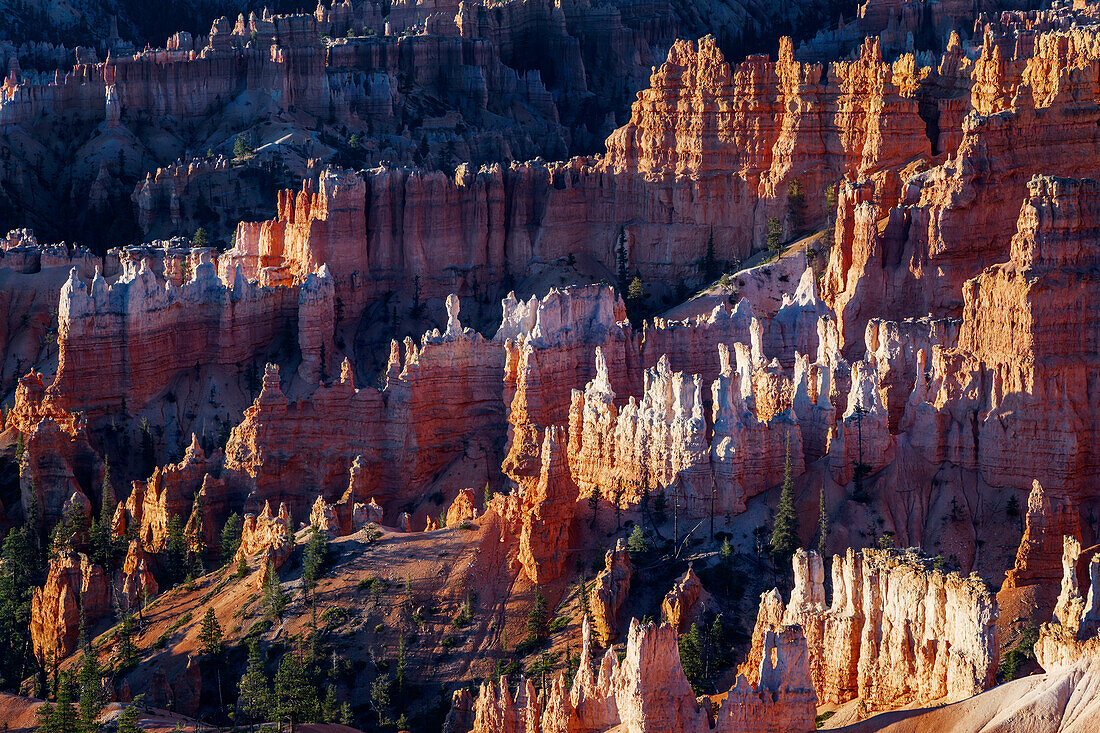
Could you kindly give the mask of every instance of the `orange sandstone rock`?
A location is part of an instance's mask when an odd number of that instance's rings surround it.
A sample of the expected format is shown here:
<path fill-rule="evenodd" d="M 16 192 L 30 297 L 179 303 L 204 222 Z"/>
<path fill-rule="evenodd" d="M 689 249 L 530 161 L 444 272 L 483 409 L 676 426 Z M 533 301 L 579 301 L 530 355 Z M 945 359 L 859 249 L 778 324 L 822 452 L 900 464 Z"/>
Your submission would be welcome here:
<path fill-rule="evenodd" d="M 624 540 L 620 538 L 613 549 L 607 551 L 605 555 L 605 569 L 596 576 L 593 586 L 588 592 L 593 626 L 601 644 L 607 646 L 618 637 L 619 631 L 617 615 L 629 592 L 633 570 L 633 566 Z"/>
<path fill-rule="evenodd" d="M 51 560 L 45 586 L 34 591 L 31 610 L 31 636 L 36 655 L 41 659 L 59 661 L 73 651 L 77 642 L 81 620 L 91 628 L 110 611 L 109 583 L 101 567 L 90 562 L 85 554 L 74 552 L 64 552 Z"/>
<path fill-rule="evenodd" d="M 529 579 L 536 584 L 545 584 L 560 577 L 569 563 L 569 552 L 573 549 L 575 516 L 578 490 L 569 472 L 566 454 L 565 431 L 557 426 L 547 429 L 543 444 L 541 468 L 538 480 L 523 497 L 523 516 L 519 542 L 519 560 Z"/>
<path fill-rule="evenodd" d="M 850 550 L 847 557 L 833 556 L 833 605 L 825 607 L 822 565 L 817 553 L 800 551 L 795 560 L 796 581 L 790 604 L 785 610 L 776 594 L 763 595 L 750 660 L 761 658 L 755 647 L 764 631 L 777 629 L 775 620 L 781 611 L 783 625 L 796 623 L 804 629 L 809 646 L 808 670 L 820 700 L 837 705 L 858 696 L 870 710 L 884 710 L 941 699 L 956 700 L 974 695 L 992 686 L 998 662 L 997 602 L 980 579 L 928 569 L 927 562 L 905 551 L 863 550 L 862 556 Z"/>
<path fill-rule="evenodd" d="M 711 594 L 706 591 L 690 563 L 688 570 L 674 584 L 671 590 L 667 593 L 662 601 L 661 610 L 664 621 L 670 625 L 680 633 L 684 632 L 690 624 L 699 620 L 703 612 L 712 602 Z"/>

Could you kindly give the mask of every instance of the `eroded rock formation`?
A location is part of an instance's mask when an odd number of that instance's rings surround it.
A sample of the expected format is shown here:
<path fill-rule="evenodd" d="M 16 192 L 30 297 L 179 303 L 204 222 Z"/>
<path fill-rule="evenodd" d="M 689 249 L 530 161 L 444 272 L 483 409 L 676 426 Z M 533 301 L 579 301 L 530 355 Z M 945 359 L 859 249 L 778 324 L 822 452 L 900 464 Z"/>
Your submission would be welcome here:
<path fill-rule="evenodd" d="M 101 567 L 92 563 L 87 556 L 81 553 L 65 551 L 51 560 L 45 585 L 35 590 L 31 609 L 31 639 L 38 659 L 60 661 L 75 649 L 82 621 L 91 628 L 111 610 L 109 582 Z"/>
<path fill-rule="evenodd" d="M 911 552 L 867 549 L 832 558 L 833 601 L 826 607 L 822 561 L 816 552 L 797 551 L 794 561 L 795 587 L 786 609 L 774 591 L 763 595 L 749 660 L 762 658 L 756 647 L 769 628 L 774 628 L 781 615 L 783 625 L 797 624 L 804 629 L 809 649 L 809 673 L 818 696 L 824 703 L 839 704 L 858 697 L 868 710 L 881 710 L 940 700 L 956 700 L 975 695 L 993 685 L 999 657 L 996 600 L 981 579 L 945 573 Z M 750 676 L 753 669 L 742 666 L 742 672 Z"/>
<path fill-rule="evenodd" d="M 585 730 L 620 730 L 630 733 L 664 730 L 701 733 L 710 729 L 725 732 L 813 731 L 816 699 L 809 681 L 805 641 L 796 626 L 774 633 L 769 630 L 765 643 L 767 661 L 760 669 L 761 684 L 753 685 L 740 676 L 717 712 L 717 726 L 711 729 L 706 712 L 699 706 L 680 665 L 675 632 L 670 626 L 643 625 L 632 619 L 623 660 L 619 661 L 610 647 L 595 670 L 590 660 L 590 628 L 587 618 L 583 621 L 581 663 L 570 687 L 560 674 L 543 697 L 536 697 L 529 681 L 521 681 L 515 695 L 504 679 L 499 688 L 484 682 L 474 706 L 473 733 L 507 730 L 526 731 L 537 729 L 551 733 Z M 451 717 L 457 731 L 465 700 L 456 697 L 458 711 Z"/>

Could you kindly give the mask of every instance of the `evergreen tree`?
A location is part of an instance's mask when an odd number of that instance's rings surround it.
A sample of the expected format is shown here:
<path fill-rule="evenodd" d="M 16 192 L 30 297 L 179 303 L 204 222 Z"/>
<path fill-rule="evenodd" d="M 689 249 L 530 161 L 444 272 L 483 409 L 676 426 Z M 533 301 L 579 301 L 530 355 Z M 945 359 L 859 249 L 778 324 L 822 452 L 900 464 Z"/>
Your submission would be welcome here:
<path fill-rule="evenodd" d="M 247 133 L 240 133 L 236 139 L 233 152 L 235 158 L 245 158 L 250 156 L 254 150 L 251 141 L 251 136 Z"/>
<path fill-rule="evenodd" d="M 32 658 L 30 632 L 31 604 L 34 590 L 42 573 L 40 556 L 33 542 L 31 524 L 9 531 L 0 550 L 0 686 L 6 689 L 16 687 L 28 671 L 28 663 Z"/>
<path fill-rule="evenodd" d="M 242 716 L 250 722 L 264 722 L 272 704 L 270 686 L 264 668 L 263 660 L 257 642 L 253 641 L 250 645 L 246 670 L 240 681 L 239 686 L 237 706 Z"/>
<path fill-rule="evenodd" d="M 242 526 L 242 518 L 236 513 L 232 513 L 226 521 L 221 532 L 220 539 L 220 556 L 223 564 L 228 565 L 236 554 L 241 542 Z"/>
<path fill-rule="evenodd" d="M 78 704 L 79 722 L 79 730 L 83 733 L 96 733 L 100 730 L 100 726 L 96 720 L 104 708 L 106 701 L 102 680 L 103 672 L 95 652 L 89 643 L 84 650 L 79 676 L 79 685 L 80 691 Z"/>
<path fill-rule="evenodd" d="M 718 276 L 718 265 L 715 251 L 713 227 L 711 228 L 708 239 L 706 251 L 703 259 L 701 265 L 705 280 L 708 282 L 715 280 Z"/>
<path fill-rule="evenodd" d="M 679 648 L 681 664 L 685 674 L 693 689 L 697 695 L 703 693 L 704 680 L 702 656 L 703 652 L 703 645 L 697 624 L 692 623 L 688 632 L 679 639 Z"/>
<path fill-rule="evenodd" d="M 212 607 L 208 607 L 202 620 L 199 638 L 201 653 L 209 657 L 214 657 L 220 654 L 222 649 L 222 630 Z"/>
<path fill-rule="evenodd" d="M 805 213 L 805 198 L 804 189 L 801 183 L 796 179 L 789 183 L 787 191 L 787 197 L 789 217 L 792 233 L 801 231 L 804 225 Z"/>
<path fill-rule="evenodd" d="M 274 684 L 276 708 L 279 719 L 289 721 L 292 732 L 296 723 L 314 721 L 318 716 L 318 707 L 317 692 L 310 679 L 305 664 L 297 653 L 287 653 L 283 657 L 276 675 Z"/>
<path fill-rule="evenodd" d="M 340 707 L 336 699 L 335 694 L 334 686 L 330 684 L 327 687 L 325 698 L 322 705 L 322 709 L 324 721 L 328 723 L 339 723 Z"/>
<path fill-rule="evenodd" d="M 535 644 L 545 639 L 548 635 L 549 614 L 545 597 L 540 585 L 536 587 L 535 603 L 528 615 L 526 627 L 527 639 L 527 644 Z"/>
<path fill-rule="evenodd" d="M 819 515 L 818 538 L 817 548 L 819 555 L 823 558 L 825 557 L 827 537 L 829 529 L 824 492 L 822 487 L 819 497 Z"/>
<path fill-rule="evenodd" d="M 599 501 L 599 491 L 598 487 L 594 487 L 587 500 L 590 513 L 590 527 L 595 527 L 598 515 Z"/>
<path fill-rule="evenodd" d="M 768 250 L 777 254 L 782 251 L 782 226 L 778 218 L 770 217 L 767 220 L 767 226 L 766 245 Z"/>
<path fill-rule="evenodd" d="M 372 683 L 370 693 L 370 703 L 378 718 L 379 727 L 385 725 L 385 719 L 390 703 L 390 678 L 388 674 L 378 674 Z"/>
<path fill-rule="evenodd" d="M 667 499 L 663 491 L 658 491 L 654 499 L 654 505 L 653 509 L 655 522 L 659 525 L 664 523 L 667 519 Z"/>
<path fill-rule="evenodd" d="M 192 511 L 184 533 L 184 544 L 186 548 L 186 564 L 187 574 L 191 577 L 198 577 L 204 574 L 204 560 L 207 548 L 205 538 L 203 496 L 202 491 L 196 493 L 193 500 Z"/>
<path fill-rule="evenodd" d="M 78 504 L 74 502 L 68 506 L 61 519 L 53 528 L 50 538 L 50 556 L 55 556 L 63 552 L 77 548 L 80 543 L 82 531 L 84 527 L 84 516 Z"/>
<path fill-rule="evenodd" d="M 266 619 L 273 620 L 280 618 L 287 604 L 287 598 L 284 592 L 273 564 L 269 562 L 267 566 L 267 576 L 264 586 L 263 605 Z"/>
<path fill-rule="evenodd" d="M 639 306 L 645 295 L 644 283 L 637 274 L 630 283 L 627 296 L 627 300 L 633 303 L 635 307 Z"/>
<path fill-rule="evenodd" d="M 396 670 L 396 678 L 399 691 L 403 690 L 407 671 L 407 658 L 404 635 L 402 635 L 398 642 Z"/>
<path fill-rule="evenodd" d="M 139 725 L 139 714 L 136 704 L 128 704 L 123 709 L 117 720 L 116 729 L 115 733 L 143 733 Z"/>
<path fill-rule="evenodd" d="M 319 579 L 325 563 L 328 551 L 328 540 L 327 535 L 316 527 L 312 527 L 310 537 L 303 554 L 303 571 L 302 576 L 304 588 L 308 591 L 312 591 Z"/>
<path fill-rule="evenodd" d="M 629 261 L 627 247 L 627 238 L 624 227 L 620 227 L 616 243 L 616 259 L 618 283 L 620 292 L 625 293 L 627 290 L 629 282 L 629 272 L 628 274 Z"/>
<path fill-rule="evenodd" d="M 239 579 L 246 577 L 249 571 L 249 567 L 246 558 L 242 555 L 239 559 L 234 575 Z"/>
<path fill-rule="evenodd" d="M 128 669 L 136 662 L 138 655 L 138 650 L 133 640 L 136 630 L 136 624 L 133 615 L 128 612 L 123 615 L 117 638 L 117 650 L 118 666 L 120 670 Z"/>
<path fill-rule="evenodd" d="M 179 515 L 172 514 L 168 521 L 165 544 L 161 552 L 169 584 L 174 585 L 182 580 L 186 571 L 187 555 L 187 545 L 183 530 L 183 525 Z"/>
<path fill-rule="evenodd" d="M 639 554 L 645 552 L 647 548 L 647 544 L 644 533 L 640 525 L 635 525 L 628 539 L 627 545 L 629 552 L 633 555 Z"/>
<path fill-rule="evenodd" d="M 117 503 L 111 482 L 109 464 L 105 464 L 105 468 L 101 494 L 101 505 L 98 518 L 92 522 L 89 533 L 89 541 L 91 548 L 91 560 L 102 567 L 108 575 L 113 570 L 119 557 L 125 550 L 123 538 L 114 538 L 112 531 L 112 522 Z"/>
<path fill-rule="evenodd" d="M 790 434 L 788 431 L 786 445 L 786 454 L 783 484 L 774 522 L 770 545 L 771 552 L 777 561 L 786 563 L 797 549 L 798 541 L 796 530 L 796 521 L 793 492 L 794 488 L 791 458 Z"/>
<path fill-rule="evenodd" d="M 58 673 L 57 692 L 57 703 L 50 716 L 50 733 L 81 733 L 80 722 L 77 709 L 73 702 L 75 695 L 75 682 L 69 672 L 62 671 Z"/>

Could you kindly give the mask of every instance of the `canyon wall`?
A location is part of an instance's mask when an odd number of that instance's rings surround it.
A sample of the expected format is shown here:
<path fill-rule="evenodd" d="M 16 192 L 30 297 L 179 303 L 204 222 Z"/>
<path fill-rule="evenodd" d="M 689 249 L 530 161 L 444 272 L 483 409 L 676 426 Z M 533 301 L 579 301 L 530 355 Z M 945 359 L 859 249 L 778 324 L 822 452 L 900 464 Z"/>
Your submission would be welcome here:
<path fill-rule="evenodd" d="M 781 624 L 801 626 L 807 638 L 810 678 L 820 701 L 837 705 L 856 698 L 870 711 L 893 709 L 916 703 L 960 700 L 992 687 L 999 660 L 996 600 L 980 578 L 944 573 L 910 551 L 864 549 L 861 554 L 850 549 L 845 556 L 834 556 L 832 565 L 833 597 L 831 605 L 825 605 L 823 564 L 817 552 L 798 550 L 793 558 L 795 585 L 786 608 L 775 591 L 763 595 L 748 663 L 739 669 L 750 679 L 755 679 L 751 661 L 764 658 L 758 648 L 767 632 Z"/>
<path fill-rule="evenodd" d="M 174 376 L 196 365 L 220 365 L 236 372 L 285 334 L 296 339 L 303 356 L 319 349 L 310 339 L 324 343 L 332 334 L 297 328 L 304 313 L 312 309 L 333 310 L 332 290 L 320 301 L 315 293 L 325 293 L 321 282 L 330 277 L 324 267 L 304 277 L 301 287 L 261 284 L 238 275 L 230 282 L 220 280 L 206 255 L 194 265 L 191 279 L 178 287 L 158 279 L 143 258 L 141 265 L 125 261 L 122 274 L 113 285 L 98 274 L 87 287 L 74 269 L 62 289 L 58 313 L 58 367 L 55 379 L 46 394 L 49 401 L 61 407 L 79 406 L 94 423 L 112 414 L 122 416 L 138 412 L 156 397 L 162 396 Z M 180 363 L 180 354 L 187 354 L 187 363 Z"/>
<path fill-rule="evenodd" d="M 504 426 L 502 391 L 504 351 L 458 321 L 458 300 L 452 296 L 447 303 L 450 320 L 445 332 L 434 331 L 425 335 L 419 344 L 406 339 L 403 360 L 398 342 L 392 342 L 385 389 L 355 388 L 349 362 L 345 362 L 339 379 L 315 389 L 306 399 L 290 402 L 281 389 L 279 367 L 269 365 L 263 378 L 263 388 L 241 423 L 232 430 L 226 450 L 225 468 L 247 476 L 253 488 L 248 502 L 256 508 L 265 501 L 286 502 L 293 517 L 305 519 L 318 493 L 331 502 L 345 493 L 349 468 L 359 459 L 364 483 L 357 489 L 355 501 L 403 504 L 416 497 L 443 472 L 466 460 L 495 463 Z"/>

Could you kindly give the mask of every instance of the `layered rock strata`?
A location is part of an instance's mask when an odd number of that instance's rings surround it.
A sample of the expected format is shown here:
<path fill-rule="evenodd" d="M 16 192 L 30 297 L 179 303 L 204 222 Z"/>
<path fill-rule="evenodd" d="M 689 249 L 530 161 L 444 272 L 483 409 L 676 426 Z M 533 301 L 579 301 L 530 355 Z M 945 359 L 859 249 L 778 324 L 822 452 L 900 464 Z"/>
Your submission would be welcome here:
<path fill-rule="evenodd" d="M 74 552 L 63 552 L 50 561 L 47 578 L 43 587 L 35 589 L 32 599 L 30 633 L 36 657 L 41 660 L 59 662 L 75 649 L 82 622 L 91 628 L 111 610 L 110 584 L 101 567 L 92 563 L 85 554 Z"/>
<path fill-rule="evenodd" d="M 1076 538 L 1065 535 L 1061 585 L 1052 620 L 1042 626 L 1034 646 L 1035 658 L 1046 671 L 1071 666 L 1083 659 L 1100 656 L 1100 546 L 1083 549 Z"/>
<path fill-rule="evenodd" d="M 323 283 L 329 277 L 325 268 L 305 276 L 302 287 L 268 286 L 247 279 L 238 272 L 230 284 L 220 281 L 210 260 L 195 264 L 191 280 L 178 287 L 159 280 L 146 264 L 125 263 L 122 275 L 113 285 L 98 275 L 86 287 L 74 270 L 61 292 L 58 314 L 58 373 L 48 391 L 49 400 L 63 409 L 78 403 L 92 420 L 138 410 L 163 393 L 177 370 L 166 370 L 164 365 L 178 363 L 177 354 L 188 354 L 189 363 L 180 367 L 188 370 L 194 363 L 218 365 L 236 370 L 253 359 L 288 328 L 295 336 L 309 371 L 316 368 L 315 361 L 322 345 L 331 338 L 333 291 Z"/>
<path fill-rule="evenodd" d="M 619 636 L 618 614 L 629 593 L 633 574 L 633 565 L 624 540 L 620 538 L 613 549 L 607 551 L 605 555 L 605 569 L 598 574 L 588 592 L 588 602 L 591 613 L 592 625 L 600 644 L 606 647 Z"/>
<path fill-rule="evenodd" d="M 292 516 L 304 519 L 318 493 L 328 501 L 335 501 L 348 489 L 348 470 L 357 459 L 361 469 L 349 509 L 374 497 L 380 505 L 390 501 L 403 504 L 417 495 L 447 467 L 469 455 L 481 458 L 499 454 L 504 418 L 501 396 L 504 352 L 458 321 L 458 299 L 448 299 L 449 321 L 446 331 L 426 333 L 420 343 L 405 339 L 403 360 L 398 342 L 392 342 L 385 389 L 355 388 L 350 363 L 344 362 L 339 380 L 317 389 L 305 400 L 290 402 L 280 387 L 280 370 L 274 365 L 267 366 L 261 392 L 253 405 L 246 410 L 243 422 L 232 430 L 226 449 L 225 469 L 246 476 L 253 488 L 248 503 L 257 507 L 265 500 L 286 502 Z"/>
<path fill-rule="evenodd" d="M 823 588 L 824 572 L 818 553 L 799 550 L 794 558 L 795 586 L 786 609 L 775 592 L 763 595 L 750 660 L 763 658 L 754 646 L 781 615 L 783 625 L 799 624 L 805 632 L 809 651 L 809 673 L 820 701 L 836 705 L 858 697 L 868 710 L 884 710 L 940 700 L 957 700 L 977 694 L 993 685 L 998 662 L 997 601 L 980 578 L 945 574 L 909 551 L 866 550 L 832 558 L 833 600 L 827 607 Z M 751 676 L 752 670 L 743 666 L 742 672 Z"/>
<path fill-rule="evenodd" d="M 474 703 L 472 727 L 462 726 L 464 698 L 456 698 L 460 710 L 450 717 L 454 730 L 470 730 L 475 733 L 540 730 L 551 733 L 581 730 L 620 730 L 629 733 L 666 730 L 701 733 L 710 730 L 725 732 L 810 731 L 814 729 L 815 699 L 806 668 L 806 644 L 798 628 L 790 627 L 768 635 L 766 640 L 767 660 L 760 669 L 761 684 L 753 686 L 742 676 L 725 695 L 714 728 L 697 702 L 680 665 L 675 632 L 671 627 L 631 622 L 625 655 L 620 663 L 610 647 L 596 670 L 592 665 L 588 618 L 582 624 L 581 663 L 570 687 L 560 674 L 543 696 L 536 696 L 530 681 L 521 680 L 515 695 L 505 679 L 498 686 L 484 682 Z"/>

